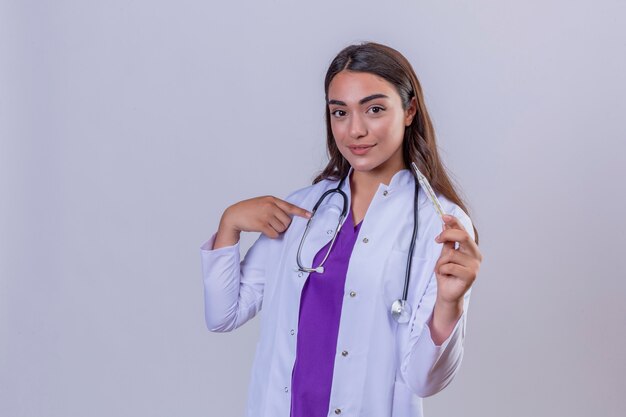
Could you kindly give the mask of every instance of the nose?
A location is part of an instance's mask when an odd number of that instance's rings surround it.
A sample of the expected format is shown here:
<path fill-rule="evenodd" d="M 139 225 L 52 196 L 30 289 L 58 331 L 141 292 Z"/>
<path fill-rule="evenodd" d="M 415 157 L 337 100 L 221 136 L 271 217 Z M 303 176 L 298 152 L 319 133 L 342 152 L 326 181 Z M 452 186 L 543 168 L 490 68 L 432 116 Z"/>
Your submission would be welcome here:
<path fill-rule="evenodd" d="M 367 130 L 365 124 L 361 118 L 356 114 L 355 114 L 350 118 L 349 133 L 352 138 L 358 138 L 367 134 Z"/>

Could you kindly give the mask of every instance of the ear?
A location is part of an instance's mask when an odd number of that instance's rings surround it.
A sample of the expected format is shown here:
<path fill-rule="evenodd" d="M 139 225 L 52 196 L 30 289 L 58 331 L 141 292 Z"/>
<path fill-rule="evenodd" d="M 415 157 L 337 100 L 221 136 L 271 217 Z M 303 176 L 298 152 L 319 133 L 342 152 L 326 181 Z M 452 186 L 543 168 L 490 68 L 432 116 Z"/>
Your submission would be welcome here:
<path fill-rule="evenodd" d="M 406 127 L 410 126 L 415 115 L 417 111 L 417 103 L 416 98 L 417 97 L 413 96 L 410 101 L 409 106 L 405 111 L 405 117 L 404 121 Z"/>

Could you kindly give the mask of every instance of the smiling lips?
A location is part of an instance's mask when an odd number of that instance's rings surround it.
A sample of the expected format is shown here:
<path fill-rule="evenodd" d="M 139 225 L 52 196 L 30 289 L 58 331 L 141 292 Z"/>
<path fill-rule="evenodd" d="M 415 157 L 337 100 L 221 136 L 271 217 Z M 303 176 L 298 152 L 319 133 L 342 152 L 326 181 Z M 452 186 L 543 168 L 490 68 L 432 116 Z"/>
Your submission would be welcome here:
<path fill-rule="evenodd" d="M 354 146 L 349 146 L 349 148 L 353 154 L 358 155 L 362 155 L 368 152 L 374 145 L 358 145 Z"/>

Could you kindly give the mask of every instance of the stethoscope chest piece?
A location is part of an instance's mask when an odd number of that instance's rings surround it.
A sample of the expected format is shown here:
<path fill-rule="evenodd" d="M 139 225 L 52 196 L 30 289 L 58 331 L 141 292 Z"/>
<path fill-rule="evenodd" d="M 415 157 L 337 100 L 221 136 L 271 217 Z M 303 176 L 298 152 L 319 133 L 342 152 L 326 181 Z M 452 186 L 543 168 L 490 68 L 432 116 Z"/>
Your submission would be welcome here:
<path fill-rule="evenodd" d="M 410 320 L 411 314 L 411 309 L 410 304 L 405 300 L 399 299 L 394 301 L 391 307 L 391 315 L 397 322 L 402 324 L 406 323 Z"/>

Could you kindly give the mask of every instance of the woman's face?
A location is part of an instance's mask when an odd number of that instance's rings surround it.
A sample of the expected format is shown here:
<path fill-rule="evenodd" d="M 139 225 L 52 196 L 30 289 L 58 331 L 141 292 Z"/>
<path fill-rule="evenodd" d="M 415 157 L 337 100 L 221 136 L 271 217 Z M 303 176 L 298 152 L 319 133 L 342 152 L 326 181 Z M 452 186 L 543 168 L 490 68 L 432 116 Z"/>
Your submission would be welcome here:
<path fill-rule="evenodd" d="M 405 167 L 402 155 L 402 143 L 405 129 L 411 122 L 415 113 L 416 106 L 414 97 L 406 111 L 402 108 L 401 99 L 392 84 L 374 74 L 362 72 L 354 72 L 343 70 L 334 77 L 329 86 L 328 94 L 331 129 L 338 149 L 355 171 L 371 171 L 377 174 L 385 174 L 394 173 Z"/>

